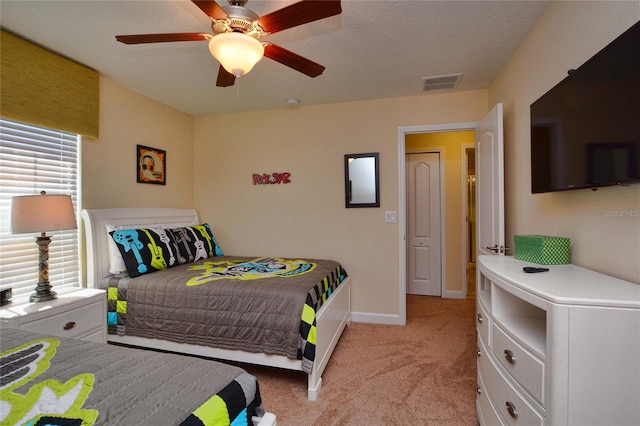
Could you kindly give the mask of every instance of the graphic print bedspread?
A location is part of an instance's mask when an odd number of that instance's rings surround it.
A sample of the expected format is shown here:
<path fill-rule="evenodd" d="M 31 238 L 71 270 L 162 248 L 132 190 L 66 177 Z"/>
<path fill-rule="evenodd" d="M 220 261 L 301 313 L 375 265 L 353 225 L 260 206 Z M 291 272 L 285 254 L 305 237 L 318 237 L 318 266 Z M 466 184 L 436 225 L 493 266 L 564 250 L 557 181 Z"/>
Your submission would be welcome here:
<path fill-rule="evenodd" d="M 289 358 L 302 360 L 302 369 L 310 375 L 315 358 L 315 341 L 316 312 L 345 278 L 347 274 L 339 263 L 329 260 L 313 260 L 222 256 L 133 278 L 113 276 L 102 282 L 108 293 L 108 333 L 162 339 L 182 343 L 187 343 L 285 356 Z"/>
<path fill-rule="evenodd" d="M 0 345 L 0 425 L 57 426 L 120 425 L 252 425 L 251 417 L 264 416 L 257 380 L 240 368 L 202 359 L 48 336 L 21 330 L 3 329 Z"/>

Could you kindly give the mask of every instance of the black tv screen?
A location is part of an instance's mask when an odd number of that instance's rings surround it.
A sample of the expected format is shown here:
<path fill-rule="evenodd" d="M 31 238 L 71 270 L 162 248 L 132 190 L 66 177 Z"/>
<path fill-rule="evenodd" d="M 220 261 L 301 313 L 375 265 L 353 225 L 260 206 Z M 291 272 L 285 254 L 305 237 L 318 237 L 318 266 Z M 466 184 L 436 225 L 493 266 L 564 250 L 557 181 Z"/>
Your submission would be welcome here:
<path fill-rule="evenodd" d="M 530 106 L 531 122 L 531 193 L 540 193 L 615 185 L 622 185 L 640 182 L 640 21 L 569 75 Z"/>

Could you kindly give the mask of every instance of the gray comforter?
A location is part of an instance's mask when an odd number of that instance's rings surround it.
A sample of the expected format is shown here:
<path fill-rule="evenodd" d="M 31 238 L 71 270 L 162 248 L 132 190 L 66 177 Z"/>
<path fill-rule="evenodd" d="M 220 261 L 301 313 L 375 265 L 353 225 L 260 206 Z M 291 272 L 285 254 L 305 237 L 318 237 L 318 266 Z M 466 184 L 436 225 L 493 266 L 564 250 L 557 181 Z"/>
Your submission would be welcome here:
<path fill-rule="evenodd" d="M 2 352 L 0 386 L 0 424 L 24 424 L 24 420 L 45 417 L 39 424 L 81 424 L 73 421 L 62 423 L 60 419 L 82 419 L 85 424 L 110 425 L 178 425 L 187 419 L 196 420 L 191 413 L 204 404 L 213 404 L 235 415 L 233 407 L 249 407 L 244 411 L 234 409 L 241 424 L 249 424 L 252 415 L 264 415 L 255 378 L 239 368 L 203 359 L 41 335 L 20 330 L 2 329 L 0 345 Z"/>
<path fill-rule="evenodd" d="M 232 256 L 221 256 L 133 278 L 107 279 L 109 287 L 118 287 L 118 300 L 126 298 L 126 320 L 123 314 L 118 316 L 118 334 L 168 340 L 180 343 L 187 343 L 285 356 L 291 359 L 301 359 L 305 337 L 301 346 L 301 317 L 305 304 L 314 305 L 310 325 L 315 321 L 315 311 L 324 299 L 323 294 L 327 297 L 346 275 L 337 262 L 329 260 L 296 260 L 298 268 L 310 268 L 303 271 L 279 273 L 280 263 L 295 260 L 272 258 L 268 259 Z M 276 275 L 260 274 L 260 270 L 276 271 Z"/>

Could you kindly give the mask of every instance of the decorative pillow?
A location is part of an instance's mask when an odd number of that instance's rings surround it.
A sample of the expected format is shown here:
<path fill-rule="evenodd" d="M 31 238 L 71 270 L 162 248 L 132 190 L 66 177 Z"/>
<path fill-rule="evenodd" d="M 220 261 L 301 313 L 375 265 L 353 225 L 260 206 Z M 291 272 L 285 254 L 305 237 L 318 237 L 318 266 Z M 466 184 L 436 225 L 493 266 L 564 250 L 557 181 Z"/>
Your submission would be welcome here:
<path fill-rule="evenodd" d="M 169 229 L 165 229 L 166 233 L 171 236 L 174 251 L 176 252 L 178 264 L 189 263 L 215 256 L 222 256 L 223 253 L 216 241 L 208 223 L 203 224 Z"/>
<path fill-rule="evenodd" d="M 119 250 L 129 276 L 134 277 L 148 273 L 166 269 L 177 264 L 176 258 L 171 247 L 170 237 L 161 229 L 142 228 L 140 229 L 119 229 L 109 232 L 112 238 Z"/>
<path fill-rule="evenodd" d="M 117 245 L 113 239 L 114 238 L 108 238 L 109 271 L 112 274 L 117 274 L 122 273 L 127 271 L 126 266 Z M 109 235 L 114 231 L 118 229 L 122 229 L 130 227 L 112 225 L 110 224 L 106 224 L 106 230 Z"/>
<path fill-rule="evenodd" d="M 113 274 L 118 274 L 127 272 L 127 268 L 119 249 L 113 238 L 108 238 L 109 272 Z M 110 236 L 112 231 L 123 229 L 145 228 L 153 231 L 160 236 L 161 241 L 165 242 L 165 244 L 169 245 L 169 238 L 160 224 L 150 225 L 122 225 L 106 224 L 106 231 Z M 176 263 L 172 253 L 169 254 L 173 257 L 173 261 L 167 266 L 174 266 Z"/>
<path fill-rule="evenodd" d="M 205 248 L 208 254 L 208 257 L 219 256 L 223 256 L 224 254 L 216 240 L 208 223 L 206 223 L 199 225 L 193 225 L 190 227 L 200 233 L 197 237 L 205 239 Z"/>

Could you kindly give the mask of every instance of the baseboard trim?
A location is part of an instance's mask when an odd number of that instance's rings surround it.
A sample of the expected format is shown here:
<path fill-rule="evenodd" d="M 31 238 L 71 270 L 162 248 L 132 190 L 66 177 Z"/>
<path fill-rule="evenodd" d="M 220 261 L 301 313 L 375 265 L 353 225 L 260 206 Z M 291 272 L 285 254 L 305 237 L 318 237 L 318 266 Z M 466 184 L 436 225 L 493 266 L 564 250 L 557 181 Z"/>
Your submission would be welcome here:
<path fill-rule="evenodd" d="M 443 295 L 442 296 L 443 298 L 452 299 L 465 299 L 466 297 L 465 293 L 461 291 L 445 291 Z"/>
<path fill-rule="evenodd" d="M 352 322 L 369 323 L 375 324 L 392 325 L 405 325 L 406 323 L 401 320 L 399 315 L 384 314 L 380 314 L 361 312 L 357 312 L 351 311 L 351 318 Z"/>
<path fill-rule="evenodd" d="M 382 314 L 363 312 L 357 312 L 351 311 L 351 318 L 352 322 L 366 323 L 388 325 L 398 325 L 402 326 L 406 324 L 406 322 L 402 321 L 399 315 L 389 314 Z M 442 298 L 453 299 L 466 299 L 465 293 L 461 291 L 446 291 L 442 296 Z"/>

